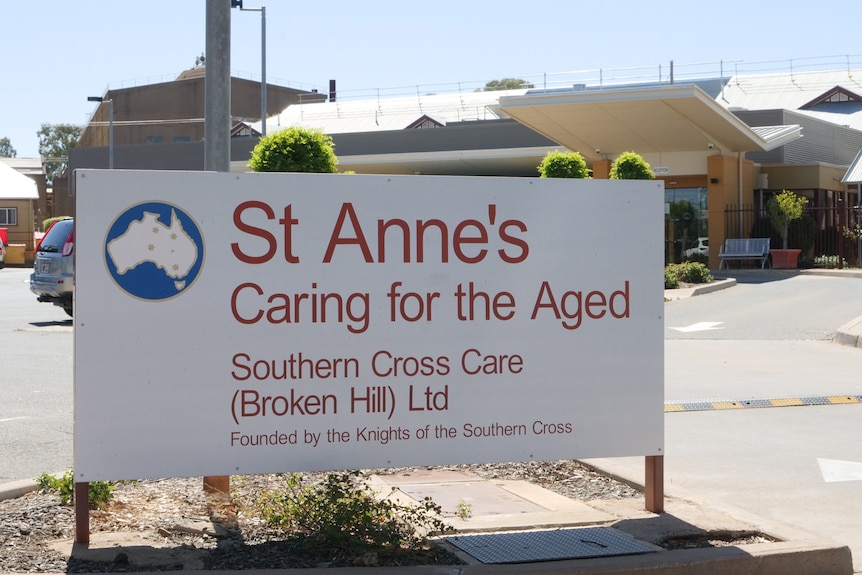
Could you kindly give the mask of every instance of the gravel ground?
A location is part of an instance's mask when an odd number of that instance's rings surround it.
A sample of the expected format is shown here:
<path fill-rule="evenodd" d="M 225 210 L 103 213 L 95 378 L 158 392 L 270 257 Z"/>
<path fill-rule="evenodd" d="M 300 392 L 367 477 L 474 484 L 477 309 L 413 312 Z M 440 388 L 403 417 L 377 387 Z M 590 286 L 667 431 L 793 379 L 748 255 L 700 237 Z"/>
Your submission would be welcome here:
<path fill-rule="evenodd" d="M 208 499 L 203 492 L 201 478 L 180 478 L 119 483 L 112 500 L 105 509 L 91 511 L 91 534 L 134 534 L 156 547 L 175 548 L 197 552 L 205 569 L 256 568 L 326 567 L 335 565 L 324 557 L 286 547 L 284 533 L 269 528 L 255 517 L 245 513 L 237 503 L 253 499 L 256 494 L 273 489 L 282 478 L 270 475 L 232 477 L 232 499 Z M 61 505 L 59 498 L 51 494 L 31 493 L 21 497 L 0 502 L 0 573 L 63 572 L 121 572 L 139 570 L 174 570 L 184 568 L 182 562 L 157 567 L 133 565 L 121 554 L 106 562 L 85 561 L 70 557 L 55 548 L 58 541 L 69 540 L 74 536 L 74 514 L 72 508 Z M 573 461 L 555 461 L 454 466 L 438 468 L 472 472 L 484 478 L 526 480 L 568 497 L 582 501 L 638 497 L 643 495 L 629 486 L 611 479 Z M 414 563 L 458 563 L 456 558 L 435 549 L 422 557 L 413 558 Z M 373 470 L 376 474 L 405 473 L 409 469 Z M 358 564 L 375 564 L 375 558 L 359 558 Z"/>

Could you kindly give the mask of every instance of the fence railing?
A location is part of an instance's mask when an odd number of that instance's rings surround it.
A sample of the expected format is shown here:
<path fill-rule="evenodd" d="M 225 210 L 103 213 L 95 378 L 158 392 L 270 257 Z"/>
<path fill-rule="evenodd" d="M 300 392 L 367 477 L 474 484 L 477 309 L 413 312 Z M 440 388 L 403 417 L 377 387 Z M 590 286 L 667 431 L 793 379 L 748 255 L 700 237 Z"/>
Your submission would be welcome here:
<path fill-rule="evenodd" d="M 802 250 L 799 259 L 799 267 L 862 267 L 862 209 L 858 206 L 845 206 L 840 204 L 835 206 L 823 207 L 805 207 L 802 219 L 792 221 L 788 227 L 787 248 Z M 730 205 L 725 208 L 725 222 L 726 238 L 770 237 L 772 249 L 782 248 L 782 238 L 771 224 L 768 211 L 749 205 L 745 206 Z"/>

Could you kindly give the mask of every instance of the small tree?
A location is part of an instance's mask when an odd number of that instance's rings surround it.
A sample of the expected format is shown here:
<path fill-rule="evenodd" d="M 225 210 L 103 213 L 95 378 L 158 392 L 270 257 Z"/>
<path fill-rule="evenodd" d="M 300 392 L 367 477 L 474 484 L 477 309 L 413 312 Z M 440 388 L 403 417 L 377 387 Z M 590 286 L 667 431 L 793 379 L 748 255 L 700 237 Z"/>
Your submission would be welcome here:
<path fill-rule="evenodd" d="M 537 168 L 541 178 L 579 178 L 584 179 L 590 177 L 590 171 L 583 156 L 577 152 L 562 152 L 557 149 L 547 153 Z"/>
<path fill-rule="evenodd" d="M 39 152 L 42 158 L 47 181 L 50 186 L 54 178 L 62 174 L 68 164 L 69 151 L 76 146 L 82 130 L 80 126 L 68 124 L 46 124 L 41 125 L 40 131 L 36 132 L 39 139 Z"/>
<path fill-rule="evenodd" d="M 248 165 L 250 169 L 256 172 L 292 172 L 333 173 L 337 171 L 337 159 L 332 138 L 320 130 L 294 126 L 262 137 L 253 150 Z"/>
<path fill-rule="evenodd" d="M 4 137 L 0 139 L 0 157 L 5 157 L 14 158 L 17 156 L 17 152 L 11 144 L 9 137 Z"/>
<path fill-rule="evenodd" d="M 808 200 L 804 197 L 799 195 L 789 190 L 783 190 L 768 200 L 767 207 L 769 212 L 772 225 L 780 235 L 782 240 L 783 249 L 788 249 L 788 227 L 791 221 L 801 218 L 803 214 L 803 207 Z"/>
<path fill-rule="evenodd" d="M 654 175 L 649 164 L 638 154 L 632 151 L 624 152 L 612 162 L 608 179 L 627 180 L 649 180 L 654 179 Z"/>
<path fill-rule="evenodd" d="M 534 88 L 533 84 L 519 78 L 504 78 L 500 80 L 494 80 L 487 82 L 483 89 L 477 91 L 497 91 L 504 90 L 525 89 Z"/>

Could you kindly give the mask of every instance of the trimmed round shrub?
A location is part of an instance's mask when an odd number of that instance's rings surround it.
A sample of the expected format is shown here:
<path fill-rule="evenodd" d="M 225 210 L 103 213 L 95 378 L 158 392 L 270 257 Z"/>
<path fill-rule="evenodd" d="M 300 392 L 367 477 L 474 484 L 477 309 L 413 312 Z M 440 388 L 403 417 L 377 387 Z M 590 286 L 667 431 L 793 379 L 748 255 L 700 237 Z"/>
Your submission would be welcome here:
<path fill-rule="evenodd" d="M 576 178 L 585 179 L 590 177 L 590 171 L 585 160 L 581 154 L 577 152 L 563 152 L 555 150 L 547 153 L 537 168 L 541 178 Z"/>
<path fill-rule="evenodd" d="M 319 130 L 295 126 L 275 132 L 262 138 L 253 150 L 248 165 L 250 169 L 256 172 L 288 172 L 333 173 L 337 171 L 337 158 L 334 151 L 334 145 L 331 137 Z"/>
<path fill-rule="evenodd" d="M 612 162 L 609 175 L 609 179 L 624 180 L 650 180 L 655 178 L 650 165 L 638 154 L 632 151 L 624 152 Z"/>

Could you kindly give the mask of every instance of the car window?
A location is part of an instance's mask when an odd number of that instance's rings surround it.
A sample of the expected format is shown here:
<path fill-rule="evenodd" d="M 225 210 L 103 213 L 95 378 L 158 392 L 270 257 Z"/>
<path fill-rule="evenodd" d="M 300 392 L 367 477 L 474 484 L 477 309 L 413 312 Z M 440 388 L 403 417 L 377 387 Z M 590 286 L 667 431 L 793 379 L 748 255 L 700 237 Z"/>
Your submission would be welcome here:
<path fill-rule="evenodd" d="M 57 252 L 61 250 L 73 227 L 73 220 L 61 220 L 52 225 L 39 244 L 39 251 L 44 252 Z"/>

